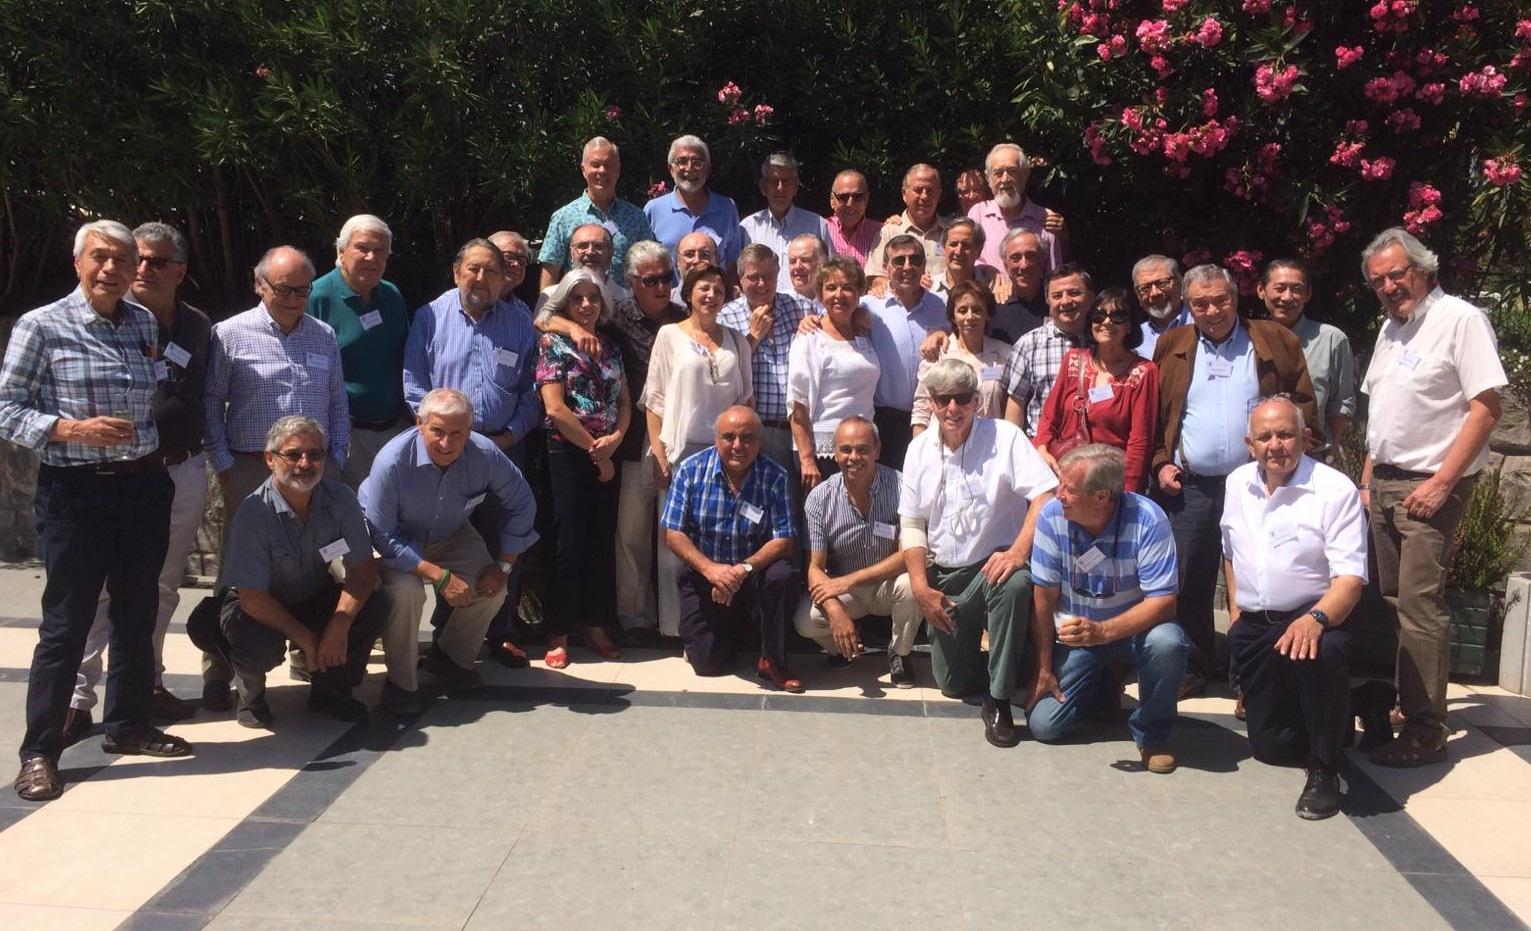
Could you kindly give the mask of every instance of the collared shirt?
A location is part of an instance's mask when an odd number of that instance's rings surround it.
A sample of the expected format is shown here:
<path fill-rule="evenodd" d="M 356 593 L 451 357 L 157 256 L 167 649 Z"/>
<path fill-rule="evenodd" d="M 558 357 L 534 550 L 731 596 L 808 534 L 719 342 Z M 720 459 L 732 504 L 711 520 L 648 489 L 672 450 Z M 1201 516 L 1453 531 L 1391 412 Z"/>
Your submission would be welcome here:
<path fill-rule="evenodd" d="M 1183 415 L 1178 449 L 1174 451 L 1176 464 L 1196 474 L 1206 476 L 1225 476 L 1250 459 L 1245 439 L 1248 425 L 1248 415 L 1260 397 L 1254 350 L 1247 327 L 1242 320 L 1236 320 L 1233 330 L 1220 344 L 1215 345 L 1199 331 L 1193 367 Z"/>
<path fill-rule="evenodd" d="M 1258 463 L 1248 462 L 1228 475 L 1221 525 L 1223 554 L 1232 562 L 1237 604 L 1241 610 L 1286 612 L 1312 605 L 1327 592 L 1333 579 L 1345 575 L 1367 580 L 1368 523 L 1357 488 L 1346 475 L 1304 455 L 1287 483 L 1268 495 Z"/>
<path fill-rule="evenodd" d="M 572 201 L 556 210 L 550 218 L 538 259 L 539 263 L 567 270 L 570 262 L 569 249 L 572 233 L 580 226 L 594 223 L 607 229 L 613 240 L 611 276 L 618 284 L 625 284 L 625 256 L 632 243 L 656 238 L 644 210 L 619 197 L 614 198 L 610 211 L 604 211 L 590 200 L 588 189 Z"/>
<path fill-rule="evenodd" d="M 779 222 L 767 208 L 745 217 L 740 223 L 748 242 L 765 245 L 777 255 L 779 270 L 777 291 L 791 292 L 792 288 L 787 259 L 787 247 L 792 239 L 802 234 L 812 234 L 818 238 L 830 257 L 837 254 L 831 240 L 829 228 L 823 217 L 792 204 L 783 218 Z"/>
<path fill-rule="evenodd" d="M 1040 289 L 1035 299 L 1028 301 L 1017 297 L 997 305 L 989 327 L 988 335 L 1011 346 L 1024 335 L 1040 327 L 1050 317 L 1046 301 Z"/>
<path fill-rule="evenodd" d="M 444 470 L 433 463 L 417 426 L 394 437 L 380 449 L 371 472 L 359 488 L 361 503 L 371 530 L 371 542 L 388 568 L 412 573 L 423 559 L 424 547 L 449 539 L 469 523 L 471 515 L 486 499 L 493 499 L 504 517 L 498 549 L 493 556 L 522 553 L 539 538 L 535 530 L 536 504 L 523 474 L 489 438 L 473 432 L 458 458 Z"/>
<path fill-rule="evenodd" d="M 851 257 L 864 266 L 870 253 L 877 241 L 883 225 L 866 214 L 853 230 L 846 230 L 837 216 L 831 215 L 826 221 L 833 254 Z"/>
<path fill-rule="evenodd" d="M 341 363 L 352 418 L 374 424 L 399 417 L 404 408 L 401 374 L 404 348 L 409 327 L 407 309 L 402 295 L 392 282 L 379 281 L 368 303 L 346 282 L 337 267 L 314 281 L 305 312 L 333 328 L 340 349 Z"/>
<path fill-rule="evenodd" d="M 1007 421 L 981 417 L 975 418 L 968 438 L 955 450 L 946 449 L 939 427 L 926 430 L 908 446 L 902 478 L 899 509 L 901 518 L 925 522 L 929 555 L 938 566 L 956 568 L 971 565 L 1013 544 L 1025 521 L 1030 500 L 1057 487 L 1057 479 L 1024 434 Z"/>
<path fill-rule="evenodd" d="M 898 471 L 877 463 L 869 492 L 869 509 L 863 512 L 852 502 L 842 474 L 836 473 L 809 491 L 804 504 L 805 523 L 810 552 L 825 552 L 827 574 L 837 577 L 856 572 L 881 562 L 898 549 L 898 502 L 901 477 Z"/>
<path fill-rule="evenodd" d="M 1508 384 L 1492 326 L 1484 311 L 1437 288 L 1416 308 L 1410 320 L 1401 324 L 1389 316 L 1380 331 L 1361 389 L 1369 396 L 1367 447 L 1375 461 L 1411 471 L 1433 473 L 1442 469 L 1447 451 L 1465 424 L 1471 399 L 1485 391 L 1501 389 Z M 1489 451 L 1486 443 L 1465 474 L 1475 474 L 1487 461 Z"/>
<path fill-rule="evenodd" d="M 787 386 L 790 351 L 799 325 L 804 316 L 812 314 L 811 305 L 803 299 L 789 292 L 777 291 L 773 303 L 773 325 L 770 333 L 752 349 L 752 379 L 757 413 L 765 420 L 784 420 L 788 417 Z M 725 305 L 719 312 L 718 323 L 744 334 L 749 335 L 750 301 L 742 295 Z"/>
<path fill-rule="evenodd" d="M 1005 375 L 1006 393 L 1023 407 L 1022 429 L 1029 435 L 1034 434 L 1042 408 L 1060 371 L 1064 357 L 1069 349 L 1082 345 L 1080 338 L 1061 330 L 1050 316 L 1036 329 L 1024 334 L 1016 340 L 1008 361 Z"/>
<path fill-rule="evenodd" d="M 477 323 L 462 306 L 460 292 L 454 287 L 417 311 L 405 349 L 404 388 L 406 402 L 415 410 L 426 393 L 436 387 L 454 387 L 467 395 L 474 407 L 474 430 L 492 436 L 509 430 L 518 443 L 540 424 L 542 412 L 534 381 L 537 333 L 532 324 L 530 312 L 519 298 L 496 302 Z"/>
<path fill-rule="evenodd" d="M 680 239 L 694 231 L 709 232 L 717 242 L 720 263 L 725 269 L 734 265 L 745 242 L 738 211 L 732 199 L 709 188 L 707 205 L 701 214 L 693 213 L 680 198 L 678 192 L 672 191 L 649 201 L 643 208 L 658 241 L 664 244 L 674 256 Z"/>
<path fill-rule="evenodd" d="M 1158 339 L 1164 333 L 1178 326 L 1189 325 L 1193 323 L 1188 306 L 1182 304 L 1180 310 L 1166 322 L 1162 328 L 1155 329 L 1152 322 L 1145 319 L 1140 326 L 1143 340 L 1135 351 L 1145 358 L 1152 359 Z"/>
<path fill-rule="evenodd" d="M 906 307 L 890 289 L 884 297 L 865 296 L 860 304 L 872 314 L 872 342 L 882 368 L 875 395 L 875 405 L 902 410 L 912 410 L 920 362 L 919 347 L 931 330 L 947 330 L 950 326 L 942 300 L 925 290 L 913 308 Z"/>
<path fill-rule="evenodd" d="M 154 417 L 159 434 L 158 454 L 167 455 L 184 452 L 194 454 L 203 449 L 206 421 L 205 397 L 209 363 L 212 323 L 203 312 L 183 302 L 177 302 L 174 326 L 168 330 L 159 325 L 160 358 L 165 376 L 159 383 L 154 398 Z"/>
<path fill-rule="evenodd" d="M 1060 500 L 1050 500 L 1038 515 L 1031 560 L 1032 579 L 1034 586 L 1059 589 L 1056 612 L 1098 622 L 1112 619 L 1148 598 L 1178 593 L 1177 555 L 1168 518 L 1158 505 L 1143 495 L 1124 491 L 1106 528 L 1096 537 L 1065 517 Z"/>
<path fill-rule="evenodd" d="M 737 495 L 730 488 L 716 447 L 709 447 L 686 459 L 675 470 L 660 520 L 661 528 L 681 532 L 710 560 L 730 566 L 744 561 L 771 539 L 790 539 L 794 537 L 790 476 L 785 469 L 766 456 L 758 455 L 744 477 Z"/>
<path fill-rule="evenodd" d="M 287 415 L 305 415 L 317 421 L 325 432 L 330 452 L 341 466 L 346 462 L 349 442 L 350 415 L 338 344 L 329 325 L 303 314 L 290 334 L 283 331 L 262 303 L 214 326 L 206 396 L 208 452 L 215 473 L 233 468 L 233 452 L 259 452 L 265 448 L 266 433 L 276 420 Z"/>
<path fill-rule="evenodd" d="M 994 200 L 990 199 L 974 205 L 966 215 L 984 231 L 984 244 L 977 263 L 1002 273 L 1004 265 L 1000 252 L 1002 242 L 1011 229 L 1025 229 L 1038 233 L 1046 260 L 1046 270 L 1058 268 L 1063 264 L 1062 244 L 1053 233 L 1045 229 L 1046 210 L 1027 197 L 1016 216 L 1008 219 Z"/>
<path fill-rule="evenodd" d="M 926 255 L 925 273 L 933 279 L 945 273 L 943 246 L 946 222 L 937 214 L 929 227 L 921 228 L 914 224 L 906 209 L 894 222 L 882 224 L 875 244 L 867 257 L 864 267 L 867 277 L 886 277 L 884 252 L 888 243 L 899 235 L 907 234 L 914 235 L 922 241 Z"/>
<path fill-rule="evenodd" d="M 1323 434 L 1329 442 L 1328 419 L 1337 417 L 1354 418 L 1356 410 L 1356 396 L 1354 358 L 1346 334 L 1338 328 L 1303 316 L 1292 329 L 1301 344 L 1310 380 L 1313 386 L 1317 409 L 1326 422 L 1315 426 L 1315 434 Z"/>
<path fill-rule="evenodd" d="M 228 587 L 265 592 L 285 606 L 297 605 L 316 596 L 332 583 L 328 564 L 336 557 L 349 564 L 371 560 L 372 546 L 356 495 L 338 479 L 325 476 L 313 490 L 306 519 L 299 519 L 270 477 L 240 504 L 230 528 L 224 571 Z"/>
<path fill-rule="evenodd" d="M 100 315 L 89 303 L 82 288 L 77 288 L 67 296 L 23 315 L 13 327 L 0 371 L 0 436 L 39 453 L 44 464 L 63 467 L 145 457 L 158 446 L 159 438 L 153 415 L 153 400 L 156 389 L 157 322 L 148 310 L 125 300 L 118 302 L 115 322 Z M 134 422 L 134 440 L 122 446 L 95 447 L 74 443 L 49 443 L 49 438 L 60 418 L 83 420 L 98 416 L 121 416 Z"/>
<path fill-rule="evenodd" d="M 957 285 L 949 282 L 949 268 L 946 272 L 933 278 L 929 290 L 940 298 L 944 304 L 949 302 L 950 293 Z M 971 279 L 982 285 L 987 289 L 991 288 L 994 278 L 994 270 L 980 266 L 974 268 L 974 273 Z"/>
<path fill-rule="evenodd" d="M 805 406 L 814 440 L 814 455 L 825 459 L 833 454 L 835 433 L 841 420 L 852 415 L 872 419 L 874 412 L 874 396 L 880 373 L 878 358 L 869 338 L 857 336 L 850 340 L 838 340 L 821 329 L 796 338 L 791 349 L 788 378 L 789 402 Z"/>
<path fill-rule="evenodd" d="M 666 324 L 679 322 L 688 316 L 688 312 L 678 303 L 670 303 L 654 320 L 645 315 L 634 299 L 630 298 L 615 303 L 611 324 L 622 359 L 630 396 L 635 406 L 642 396 L 648 373 L 650 356 L 659 328 Z M 646 418 L 640 410 L 634 409 L 628 430 L 618 448 L 617 455 L 621 460 L 634 462 L 640 460 L 648 447 Z"/>

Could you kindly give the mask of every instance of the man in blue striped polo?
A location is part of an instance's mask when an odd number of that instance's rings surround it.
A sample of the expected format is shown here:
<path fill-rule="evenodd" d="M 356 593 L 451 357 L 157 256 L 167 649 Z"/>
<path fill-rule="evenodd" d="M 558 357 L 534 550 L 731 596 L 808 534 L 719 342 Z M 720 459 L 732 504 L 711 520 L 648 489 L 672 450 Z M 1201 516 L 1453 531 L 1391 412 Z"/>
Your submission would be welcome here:
<path fill-rule="evenodd" d="M 1113 661 L 1128 662 L 1138 670 L 1139 704 L 1128 722 L 1146 768 L 1155 773 L 1172 773 L 1176 763 L 1168 741 L 1176 715 L 1177 692 L 1186 666 L 1189 643 L 1177 621 L 1177 564 L 1173 536 L 1166 514 L 1147 497 L 1124 491 L 1125 458 L 1121 450 L 1102 444 L 1091 444 L 1071 450 L 1060 460 L 1057 498 L 1044 506 L 1038 519 L 1031 568 L 1036 599 L 1032 634 L 1038 653 L 1038 671 L 1031 695 L 1028 727 L 1039 742 L 1061 741 L 1073 730 L 1080 712 L 1099 700 L 1114 701 L 1116 694 L 1101 695 L 1104 668 Z"/>

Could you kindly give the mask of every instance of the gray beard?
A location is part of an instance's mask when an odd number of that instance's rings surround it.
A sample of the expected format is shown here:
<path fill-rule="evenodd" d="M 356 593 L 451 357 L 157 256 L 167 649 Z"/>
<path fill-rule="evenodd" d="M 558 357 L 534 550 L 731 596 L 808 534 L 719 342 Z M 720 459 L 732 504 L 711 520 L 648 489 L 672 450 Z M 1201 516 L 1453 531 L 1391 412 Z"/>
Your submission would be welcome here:
<path fill-rule="evenodd" d="M 1145 311 L 1156 321 L 1161 322 L 1165 321 L 1171 318 L 1179 311 L 1179 307 L 1172 303 L 1166 303 L 1158 307 L 1145 307 Z"/>
<path fill-rule="evenodd" d="M 1023 196 L 1019 192 L 1001 191 L 995 191 L 994 196 L 995 203 L 1002 211 L 1010 211 L 1019 207 L 1023 202 Z"/>

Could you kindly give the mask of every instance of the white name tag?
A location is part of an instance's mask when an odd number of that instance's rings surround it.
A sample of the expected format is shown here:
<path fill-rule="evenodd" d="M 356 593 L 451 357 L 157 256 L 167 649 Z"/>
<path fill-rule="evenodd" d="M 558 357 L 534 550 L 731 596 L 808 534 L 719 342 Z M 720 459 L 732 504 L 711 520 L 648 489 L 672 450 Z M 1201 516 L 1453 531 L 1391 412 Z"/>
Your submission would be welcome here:
<path fill-rule="evenodd" d="M 324 561 L 328 562 L 348 554 L 351 551 L 349 545 L 343 537 L 319 548 L 319 554 Z"/>
<path fill-rule="evenodd" d="M 480 494 L 466 502 L 464 509 L 465 512 L 471 512 L 486 500 L 486 494 Z"/>
<path fill-rule="evenodd" d="M 166 346 L 163 353 L 165 359 L 174 364 L 182 368 L 188 368 L 191 358 L 190 353 L 185 349 L 174 342 L 170 342 Z"/>
<path fill-rule="evenodd" d="M 746 502 L 741 502 L 740 507 L 740 512 L 745 519 L 752 524 L 758 524 L 764 516 L 763 510 L 756 506 Z"/>
<path fill-rule="evenodd" d="M 365 331 L 370 330 L 382 324 L 383 321 L 381 312 L 377 310 L 373 310 L 363 315 L 358 320 Z"/>
<path fill-rule="evenodd" d="M 1398 355 L 1398 364 L 1410 370 L 1416 369 L 1421 360 L 1420 355 L 1415 351 L 1409 348 L 1403 348 Z"/>
<path fill-rule="evenodd" d="M 166 362 L 162 360 L 157 360 L 153 363 L 156 382 L 165 381 L 168 377 L 168 366 Z"/>
<path fill-rule="evenodd" d="M 497 364 L 508 367 L 515 367 L 519 359 L 518 353 L 504 348 L 498 348 L 496 351 Z"/>
<path fill-rule="evenodd" d="M 1114 391 L 1113 386 L 1108 384 L 1091 387 L 1088 393 L 1088 401 L 1093 404 L 1111 400 L 1114 396 Z"/>
<path fill-rule="evenodd" d="M 1218 358 L 1214 358 L 1209 361 L 1209 375 L 1212 377 L 1228 377 L 1232 375 L 1233 369 L 1233 363 L 1229 360 Z"/>
<path fill-rule="evenodd" d="M 1002 374 L 1002 370 L 1001 366 L 995 365 L 986 365 L 981 368 L 980 373 L 980 379 L 983 381 L 991 381 L 998 380 Z"/>
<path fill-rule="evenodd" d="M 331 361 L 327 354 L 311 352 L 307 354 L 307 362 L 308 366 L 318 371 L 326 372 L 330 369 Z"/>
<path fill-rule="evenodd" d="M 615 238 L 620 232 L 618 225 L 612 220 L 609 219 L 603 222 L 602 226 Z"/>
<path fill-rule="evenodd" d="M 882 522 L 874 522 L 873 527 L 873 532 L 875 537 L 888 540 L 894 540 L 896 537 L 896 529 L 893 524 Z"/>
<path fill-rule="evenodd" d="M 1088 550 L 1074 559 L 1075 569 L 1082 572 L 1087 572 L 1099 565 L 1106 559 L 1105 555 L 1097 546 L 1093 546 Z"/>

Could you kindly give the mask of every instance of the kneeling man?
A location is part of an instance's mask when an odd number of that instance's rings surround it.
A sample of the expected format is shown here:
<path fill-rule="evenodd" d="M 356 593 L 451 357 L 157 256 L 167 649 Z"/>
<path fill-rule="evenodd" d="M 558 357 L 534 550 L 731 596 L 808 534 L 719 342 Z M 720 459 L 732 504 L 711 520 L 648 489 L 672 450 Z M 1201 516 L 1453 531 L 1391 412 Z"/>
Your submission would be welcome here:
<path fill-rule="evenodd" d="M 1328 818 L 1339 810 L 1340 795 L 1336 769 L 1343 740 L 1352 727 L 1349 681 L 1350 635 L 1344 624 L 1360 597 L 1367 578 L 1367 521 L 1356 486 L 1343 474 L 1306 455 L 1308 433 L 1299 409 L 1283 397 L 1261 402 L 1249 416 L 1246 443 L 1254 460 L 1230 473 L 1221 525 L 1231 619 L 1229 645 L 1232 667 L 1243 690 L 1252 755 L 1266 763 L 1305 764 L 1308 777 L 1295 809 L 1307 821 Z"/>
<path fill-rule="evenodd" d="M 1177 602 L 1177 563 L 1172 531 L 1165 513 L 1147 497 L 1124 490 L 1125 459 L 1121 450 L 1102 444 L 1089 444 L 1067 452 L 1060 460 L 1057 499 L 1041 509 L 1032 561 L 1035 607 L 1032 636 L 1038 653 L 1038 671 L 1032 692 L 1027 726 L 1040 742 L 1060 741 L 1074 729 L 1079 714 L 1097 700 L 1118 701 L 1115 689 L 1102 696 L 1105 667 L 1112 662 L 1127 662 L 1137 669 L 1140 702 L 1128 722 L 1147 770 L 1167 774 L 1176 768 L 1168 738 L 1176 716 L 1177 692 L 1186 667 L 1189 640 L 1174 619 Z"/>

